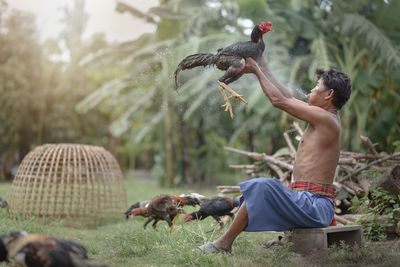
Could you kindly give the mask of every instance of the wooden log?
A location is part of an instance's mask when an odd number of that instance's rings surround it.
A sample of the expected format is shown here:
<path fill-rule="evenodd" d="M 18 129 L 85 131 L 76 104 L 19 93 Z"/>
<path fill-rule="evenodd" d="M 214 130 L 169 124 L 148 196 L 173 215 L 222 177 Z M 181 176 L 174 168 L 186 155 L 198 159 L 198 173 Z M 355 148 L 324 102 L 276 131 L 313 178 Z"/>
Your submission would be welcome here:
<path fill-rule="evenodd" d="M 339 160 L 338 164 L 343 165 L 353 165 L 357 163 L 355 159 L 353 158 L 339 158 Z"/>
<path fill-rule="evenodd" d="M 344 225 L 350 224 L 352 222 L 344 218 L 343 217 L 336 214 L 335 213 L 334 217 L 336 221 L 343 224 Z"/>
<path fill-rule="evenodd" d="M 335 208 L 335 214 L 341 214 L 342 212 L 342 210 L 340 208 L 336 207 Z"/>
<path fill-rule="evenodd" d="M 254 165 L 248 164 L 246 165 L 229 165 L 230 168 L 245 169 L 254 169 L 257 167 Z"/>
<path fill-rule="evenodd" d="M 356 195 L 356 192 L 352 189 L 343 184 L 337 182 L 333 182 L 333 185 L 338 188 L 340 188 L 338 189 L 342 188 L 348 192 L 349 193 L 353 195 Z"/>
<path fill-rule="evenodd" d="M 220 193 L 224 194 L 233 193 L 239 193 L 240 191 L 240 189 L 222 189 L 221 188 Z"/>
<path fill-rule="evenodd" d="M 334 201 L 335 206 L 341 206 L 339 205 L 343 202 L 341 200 L 337 199 Z"/>
<path fill-rule="evenodd" d="M 362 159 L 367 159 L 371 160 L 380 159 L 386 157 L 385 155 L 378 155 L 366 154 L 354 152 L 345 151 L 341 151 L 340 154 L 341 157 L 351 157 L 357 160 Z M 394 156 L 396 157 L 392 157 L 395 159 L 400 159 L 399 155 Z"/>
<path fill-rule="evenodd" d="M 363 216 L 362 214 L 343 214 L 345 215 L 341 215 L 341 217 L 352 222 L 353 222 L 357 220 Z"/>
<path fill-rule="evenodd" d="M 399 194 L 400 190 L 400 165 L 397 165 L 390 169 L 380 177 L 379 177 L 378 181 L 376 185 L 378 187 L 380 187 L 392 194 L 396 194 L 395 195 Z"/>
<path fill-rule="evenodd" d="M 393 158 L 400 156 L 400 152 L 399 152 L 392 154 L 376 160 L 369 163 L 365 166 L 358 169 L 352 173 L 344 177 L 340 178 L 339 182 L 345 181 L 346 180 L 360 173 L 364 170 L 368 169 L 370 166 L 375 165 Z"/>
<path fill-rule="evenodd" d="M 217 189 L 240 189 L 240 186 L 234 186 L 220 185 L 221 186 L 216 186 Z"/>
<path fill-rule="evenodd" d="M 279 160 L 271 156 L 267 155 L 264 153 L 249 152 L 247 151 L 242 150 L 229 147 L 224 147 L 224 150 L 233 152 L 248 156 L 249 157 L 255 159 L 259 161 L 265 161 L 269 163 L 272 163 L 279 166 L 279 167 L 293 171 L 293 167 L 294 166 L 281 160 Z"/>
<path fill-rule="evenodd" d="M 371 186 L 370 182 L 365 178 L 363 177 L 357 177 L 356 175 L 356 179 L 359 185 L 363 190 L 365 193 L 369 192 L 369 190 Z"/>
<path fill-rule="evenodd" d="M 363 189 L 353 182 L 349 181 L 344 181 L 343 184 L 344 185 L 350 188 L 355 192 L 357 196 L 361 197 L 365 195 L 365 191 L 364 193 Z"/>
<path fill-rule="evenodd" d="M 345 199 L 342 199 L 343 204 L 347 207 L 350 207 L 352 204 L 349 200 Z"/>

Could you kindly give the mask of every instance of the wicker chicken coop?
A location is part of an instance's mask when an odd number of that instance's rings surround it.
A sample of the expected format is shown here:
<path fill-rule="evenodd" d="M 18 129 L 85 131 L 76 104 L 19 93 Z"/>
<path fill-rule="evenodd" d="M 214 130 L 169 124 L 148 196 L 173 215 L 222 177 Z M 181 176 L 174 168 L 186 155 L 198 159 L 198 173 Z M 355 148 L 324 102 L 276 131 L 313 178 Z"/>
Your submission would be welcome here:
<path fill-rule="evenodd" d="M 102 147 L 76 144 L 46 144 L 36 148 L 26 155 L 18 169 L 12 185 L 10 200 L 10 214 L 13 218 L 22 219 L 39 218 L 46 222 L 58 220 L 63 222 L 65 226 L 78 227 L 93 227 L 98 225 L 108 218 L 120 216 L 127 206 L 126 191 L 125 185 L 119 165 L 113 155 Z"/>

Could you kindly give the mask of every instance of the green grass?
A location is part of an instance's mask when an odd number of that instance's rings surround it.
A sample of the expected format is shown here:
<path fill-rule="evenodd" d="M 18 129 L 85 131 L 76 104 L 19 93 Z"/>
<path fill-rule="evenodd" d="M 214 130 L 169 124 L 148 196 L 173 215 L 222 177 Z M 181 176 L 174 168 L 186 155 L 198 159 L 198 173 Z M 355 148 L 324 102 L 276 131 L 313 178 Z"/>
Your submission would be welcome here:
<path fill-rule="evenodd" d="M 191 252 L 192 249 L 208 241 L 216 240 L 224 231 L 216 231 L 214 221 L 211 217 L 199 222 L 183 223 L 183 216 L 180 216 L 175 225 L 174 231 L 170 234 L 167 223 L 163 221 L 158 222 L 158 230 L 154 231 L 150 226 L 145 230 L 141 229 L 146 218 L 138 217 L 126 221 L 121 210 L 121 220 L 115 223 L 109 223 L 93 229 L 79 229 L 67 228 L 57 224 L 47 225 L 39 224 L 34 221 L 15 221 L 8 218 L 6 210 L 2 209 L 0 213 L 0 234 L 14 229 L 23 229 L 29 232 L 45 233 L 78 241 L 85 245 L 94 261 L 110 264 L 112 266 L 295 266 L 326 266 L 331 264 L 335 266 L 343 264 L 347 266 L 357 265 L 362 262 L 367 265 L 394 266 L 400 263 L 399 248 L 400 243 L 396 241 L 387 245 L 369 243 L 364 245 L 361 249 L 343 248 L 330 248 L 327 255 L 316 255 L 304 258 L 292 252 L 289 245 L 267 249 L 260 248 L 262 243 L 277 236 L 275 232 L 242 233 L 235 242 L 233 249 L 234 255 L 205 255 L 200 252 Z M 209 196 L 217 195 L 215 188 L 181 188 L 167 189 L 159 187 L 155 181 L 150 180 L 127 177 L 126 182 L 128 197 L 128 204 L 147 199 L 160 193 L 180 194 L 194 191 Z M 7 199 L 12 185 L 1 183 L 0 188 L 0 196 Z M 191 212 L 197 208 L 187 207 L 186 211 Z M 0 267 L 7 266 L 0 263 Z"/>

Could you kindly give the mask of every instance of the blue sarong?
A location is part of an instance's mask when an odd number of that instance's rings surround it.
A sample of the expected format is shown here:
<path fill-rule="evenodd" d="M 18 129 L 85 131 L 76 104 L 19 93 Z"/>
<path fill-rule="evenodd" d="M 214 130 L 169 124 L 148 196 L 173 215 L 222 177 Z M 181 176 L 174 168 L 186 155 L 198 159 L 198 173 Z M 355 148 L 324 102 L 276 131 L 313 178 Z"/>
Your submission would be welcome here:
<path fill-rule="evenodd" d="M 252 232 L 263 231 L 282 231 L 300 228 L 316 228 L 327 227 L 331 222 L 334 216 L 334 207 L 333 200 L 327 197 L 305 191 L 294 191 L 282 185 L 279 180 L 272 178 L 256 178 L 240 183 L 241 191 L 243 195 L 240 200 L 240 206 L 245 200 L 248 216 L 248 224 L 244 231 Z"/>

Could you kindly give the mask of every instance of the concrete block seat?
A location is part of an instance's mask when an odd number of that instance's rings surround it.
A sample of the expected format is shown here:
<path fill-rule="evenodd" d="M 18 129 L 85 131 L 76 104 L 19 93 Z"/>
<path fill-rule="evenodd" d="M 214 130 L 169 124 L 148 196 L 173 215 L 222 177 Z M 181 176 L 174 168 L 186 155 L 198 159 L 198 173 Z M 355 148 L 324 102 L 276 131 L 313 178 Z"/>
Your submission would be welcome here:
<path fill-rule="evenodd" d="M 361 245 L 362 240 L 363 236 L 363 230 L 361 225 L 347 225 L 343 226 L 332 226 L 324 228 L 317 228 L 297 229 L 290 231 L 290 240 L 294 245 L 294 250 L 299 253 L 309 253 L 319 251 L 327 251 L 328 247 L 332 246 L 334 244 L 338 245 L 342 241 L 347 244 L 351 246 L 355 244 Z"/>

